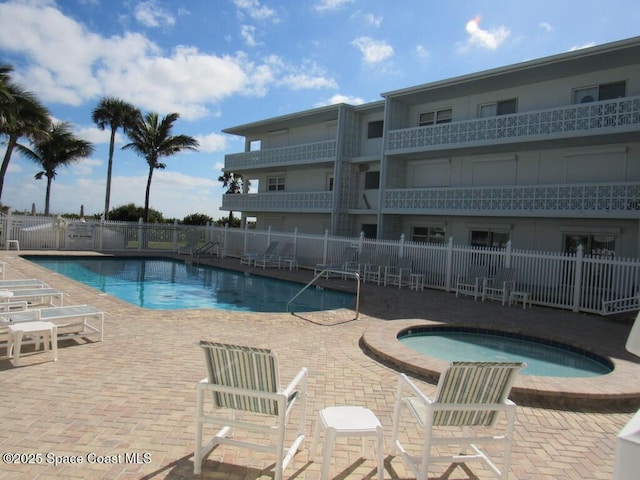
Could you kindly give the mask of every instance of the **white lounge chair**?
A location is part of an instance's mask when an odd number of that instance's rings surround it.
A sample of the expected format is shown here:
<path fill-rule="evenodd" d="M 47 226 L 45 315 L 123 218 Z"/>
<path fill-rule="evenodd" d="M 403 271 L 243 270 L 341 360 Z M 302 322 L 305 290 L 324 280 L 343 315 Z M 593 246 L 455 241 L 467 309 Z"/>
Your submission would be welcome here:
<path fill-rule="evenodd" d="M 368 264 L 369 266 L 373 259 L 373 255 L 371 251 L 365 250 L 358 254 L 356 258 L 352 261 L 347 263 L 346 270 L 350 272 L 357 273 L 362 277 L 364 276 L 364 271 Z"/>
<path fill-rule="evenodd" d="M 481 294 L 488 270 L 486 265 L 471 264 L 466 275 L 460 275 L 456 277 L 454 290 L 455 289 L 457 298 L 460 294 L 465 295 L 472 295 L 475 301 Z"/>
<path fill-rule="evenodd" d="M 408 285 L 412 270 L 412 258 L 408 257 L 401 257 L 398 261 L 396 265 L 390 265 L 384 268 L 384 286 L 391 285 L 396 285 L 400 288 L 404 285 Z"/>
<path fill-rule="evenodd" d="M 200 232 L 196 231 L 192 231 L 187 233 L 187 241 L 186 245 L 180 246 L 178 248 L 177 254 L 185 254 L 192 255 L 196 250 L 201 237 Z"/>
<path fill-rule="evenodd" d="M 240 263 L 250 266 L 255 263 L 256 260 L 261 259 L 267 257 L 272 257 L 276 255 L 276 251 L 279 243 L 276 241 L 272 241 L 267 247 L 264 252 L 260 253 L 248 253 L 241 256 Z"/>
<path fill-rule="evenodd" d="M 487 298 L 501 300 L 503 306 L 508 300 L 510 291 L 514 289 L 515 285 L 513 279 L 515 275 L 515 269 L 511 268 L 498 268 L 494 276 L 488 279 L 485 278 L 483 282 L 482 297 L 482 302 Z"/>
<path fill-rule="evenodd" d="M 0 280 L 0 289 L 9 289 L 13 290 L 20 289 L 46 288 L 50 288 L 48 284 L 38 279 L 16 279 L 12 280 Z"/>
<path fill-rule="evenodd" d="M 261 267 L 264 269 L 272 267 L 280 268 L 281 260 L 283 263 L 285 258 L 290 258 L 293 254 L 294 243 L 286 243 L 279 252 L 272 255 L 266 255 L 259 257 L 254 260 L 254 267 Z"/>
<path fill-rule="evenodd" d="M 516 375 L 527 364 L 504 362 L 454 362 L 441 374 L 433 400 L 429 398 L 404 374 L 400 375 L 393 417 L 392 446 L 391 454 L 395 455 L 397 450 L 417 480 L 426 480 L 431 463 L 464 463 L 474 461 L 483 461 L 497 478 L 506 480 L 508 475 L 516 410 L 516 405 L 508 399 Z M 408 438 L 415 438 L 417 429 L 421 444 L 406 448 L 399 439 L 400 424 L 407 425 L 407 416 L 412 428 Z M 478 446 L 488 443 L 493 444 L 492 457 Z M 498 466 L 493 458 L 501 456 L 502 460 Z M 443 445 L 450 447 L 443 451 Z M 409 415 L 402 416 L 405 410 Z M 455 448 L 456 455 L 450 451 Z"/>
<path fill-rule="evenodd" d="M 35 321 L 42 321 L 51 322 L 57 325 L 59 338 L 98 337 L 100 342 L 103 340 L 105 312 L 89 305 L 75 305 L 71 306 L 50 307 L 41 309 L 24 309 L 20 311 L 7 311 L 0 313 L 0 328 L 5 328 L 9 325 L 16 323 Z"/>
<path fill-rule="evenodd" d="M 278 268 L 285 268 L 288 266 L 290 271 L 294 269 L 298 270 L 298 265 L 296 249 L 296 245 L 292 243 L 288 243 L 280 254 L 278 258 Z"/>
<path fill-rule="evenodd" d="M 384 273 L 387 267 L 391 266 L 392 262 L 392 257 L 388 255 L 383 255 L 376 261 L 369 264 L 365 266 L 363 278 L 363 282 L 369 281 L 374 282 L 380 285 L 384 279 Z"/>
<path fill-rule="evenodd" d="M 203 460 L 217 444 L 226 444 L 261 451 L 276 453 L 274 480 L 281 480 L 283 472 L 304 440 L 306 404 L 307 369 L 302 367 L 285 389 L 280 388 L 277 356 L 271 350 L 201 341 L 200 345 L 204 351 L 208 377 L 197 384 L 197 406 L 194 474 L 200 474 Z M 293 443 L 285 450 L 286 426 L 294 405 L 300 405 L 300 415 L 298 429 Z M 246 440 L 231 438 L 232 429 L 269 434 L 273 440 L 269 445 L 252 442 L 249 435 Z M 202 437 L 204 424 L 214 424 L 222 428 L 204 446 Z M 217 413 L 221 409 L 233 415 L 225 415 Z M 212 402 L 205 402 L 206 395 Z"/>
<path fill-rule="evenodd" d="M 328 278 L 330 273 L 329 270 L 338 271 L 338 272 L 347 271 L 347 266 L 353 261 L 357 254 L 357 247 L 349 246 L 344 249 L 341 254 L 339 259 L 335 262 L 322 264 L 316 264 L 314 267 L 314 275 L 318 275 L 320 272 L 325 271 L 325 277 Z"/>
<path fill-rule="evenodd" d="M 5 300 L 16 301 L 26 301 L 33 305 L 48 305 L 55 306 L 54 299 L 58 300 L 59 306 L 63 306 L 65 293 L 57 289 L 44 287 L 46 288 L 17 288 L 11 289 L 9 288 L 0 290 L 0 298 Z"/>

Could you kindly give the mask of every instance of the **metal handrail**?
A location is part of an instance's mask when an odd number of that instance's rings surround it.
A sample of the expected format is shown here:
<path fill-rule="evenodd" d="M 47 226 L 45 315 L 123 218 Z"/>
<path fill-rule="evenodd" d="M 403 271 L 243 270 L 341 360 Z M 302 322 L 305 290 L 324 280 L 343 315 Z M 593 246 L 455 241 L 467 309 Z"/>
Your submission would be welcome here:
<path fill-rule="evenodd" d="M 202 246 L 195 250 L 193 253 L 194 256 L 198 254 L 204 253 L 212 249 L 216 246 L 218 246 L 218 256 L 220 256 L 220 243 L 218 242 L 213 242 L 209 241 Z"/>
<path fill-rule="evenodd" d="M 357 320 L 359 316 L 360 290 L 360 277 L 359 273 L 355 272 L 333 269 L 325 269 L 316 274 L 314 278 L 309 282 L 295 295 L 289 301 L 286 306 L 286 311 L 289 312 L 289 307 L 292 302 L 299 297 L 302 293 L 319 279 L 323 275 L 326 273 L 334 273 L 339 274 L 345 276 L 353 276 L 357 280 L 356 303 L 356 313 L 355 320 Z M 295 312 L 291 312 L 292 314 Z"/>

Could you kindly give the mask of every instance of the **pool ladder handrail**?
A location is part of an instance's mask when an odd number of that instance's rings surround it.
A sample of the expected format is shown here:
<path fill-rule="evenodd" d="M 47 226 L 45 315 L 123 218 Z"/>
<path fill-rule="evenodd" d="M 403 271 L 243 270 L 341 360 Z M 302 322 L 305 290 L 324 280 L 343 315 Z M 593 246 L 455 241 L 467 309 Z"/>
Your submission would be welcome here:
<path fill-rule="evenodd" d="M 295 295 L 289 301 L 286 306 L 286 311 L 289 312 L 289 308 L 290 304 L 312 285 L 322 276 L 328 273 L 332 273 L 339 274 L 343 276 L 350 276 L 354 277 L 357 281 L 356 302 L 356 314 L 354 320 L 358 320 L 359 314 L 360 293 L 361 281 L 360 283 L 361 278 L 358 272 L 354 272 L 350 271 L 327 268 L 322 270 Z M 291 314 L 296 313 L 292 311 Z"/>
<path fill-rule="evenodd" d="M 218 248 L 218 257 L 220 257 L 220 250 L 221 246 L 219 242 L 213 242 L 209 241 L 194 251 L 192 255 L 194 257 L 207 252 L 217 246 Z"/>

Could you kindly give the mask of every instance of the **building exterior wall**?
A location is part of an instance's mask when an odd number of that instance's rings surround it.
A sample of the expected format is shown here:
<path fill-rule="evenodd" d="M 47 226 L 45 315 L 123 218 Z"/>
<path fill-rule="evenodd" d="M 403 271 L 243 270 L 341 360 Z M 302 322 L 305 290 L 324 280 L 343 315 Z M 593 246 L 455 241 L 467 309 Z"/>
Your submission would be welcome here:
<path fill-rule="evenodd" d="M 246 153 L 226 156 L 224 168 L 257 180 L 259 196 L 251 198 L 224 198 L 223 207 L 257 218 L 259 229 L 269 225 L 315 233 L 324 228 L 336 235 L 355 236 L 363 229 L 381 239 L 405 238 L 438 243 L 452 237 L 456 243 L 502 245 L 508 238 L 517 248 L 558 251 L 574 248 L 576 242 L 589 242 L 595 254 L 640 257 L 640 37 L 610 44 L 382 94 L 384 101 L 358 106 L 341 104 L 279 117 L 224 130 L 245 137 Z M 574 103 L 578 90 L 589 88 L 598 96 L 598 86 L 624 82 L 624 97 L 591 98 L 589 103 Z M 280 175 L 286 184 L 284 191 L 268 191 L 268 179 Z M 442 112 L 442 123 L 419 125 L 432 112 Z M 498 103 L 507 110 L 487 117 L 488 103 Z M 249 150 L 259 143 L 260 152 Z"/>

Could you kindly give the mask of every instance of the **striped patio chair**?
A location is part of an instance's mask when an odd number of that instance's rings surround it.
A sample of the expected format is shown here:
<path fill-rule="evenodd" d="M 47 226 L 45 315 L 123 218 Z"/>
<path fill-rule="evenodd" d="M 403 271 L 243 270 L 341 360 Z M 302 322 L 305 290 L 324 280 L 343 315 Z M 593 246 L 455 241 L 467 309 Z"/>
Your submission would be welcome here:
<path fill-rule="evenodd" d="M 204 351 L 208 377 L 197 384 L 197 408 L 194 474 L 200 474 L 203 461 L 217 444 L 226 444 L 276 454 L 274 480 L 281 480 L 284 471 L 296 452 L 303 445 L 306 404 L 307 368 L 301 368 L 295 377 L 284 389 L 280 389 L 277 356 L 271 350 L 201 341 L 200 345 Z M 232 429 L 268 434 L 275 440 L 267 445 L 236 439 L 231 436 Z M 285 450 L 286 426 L 293 408 L 296 404 L 300 405 L 298 429 L 293 443 Z M 213 424 L 222 428 L 203 446 L 203 428 L 204 424 Z M 205 394 L 210 398 L 212 402 L 205 402 Z"/>
<path fill-rule="evenodd" d="M 430 463 L 464 463 L 472 461 L 483 461 L 498 479 L 507 479 L 513 439 L 516 406 L 508 397 L 517 373 L 527 364 L 516 362 L 454 362 L 441 374 L 433 400 L 427 397 L 404 374 L 400 375 L 394 412 L 391 454 L 399 453 L 418 480 L 426 480 Z M 399 439 L 399 429 L 402 413 L 406 408 L 413 427 L 419 429 L 422 445 L 406 450 Z M 485 443 L 497 444 L 502 447 L 493 449 L 495 458 L 502 452 L 502 460 L 499 465 L 483 450 L 477 445 Z M 457 450 L 443 450 L 443 445 L 461 447 Z"/>

